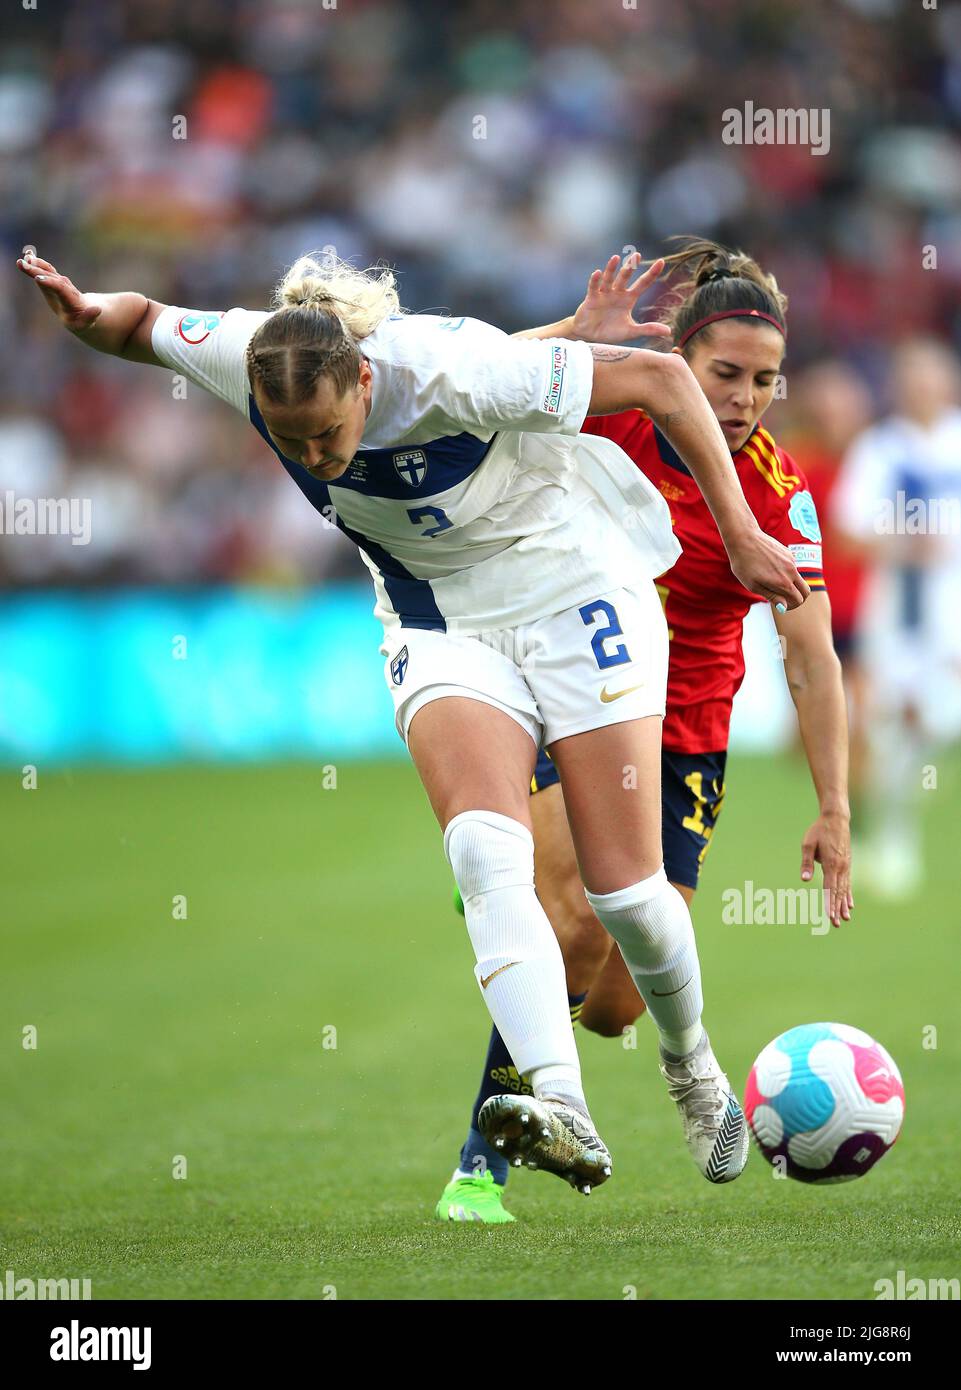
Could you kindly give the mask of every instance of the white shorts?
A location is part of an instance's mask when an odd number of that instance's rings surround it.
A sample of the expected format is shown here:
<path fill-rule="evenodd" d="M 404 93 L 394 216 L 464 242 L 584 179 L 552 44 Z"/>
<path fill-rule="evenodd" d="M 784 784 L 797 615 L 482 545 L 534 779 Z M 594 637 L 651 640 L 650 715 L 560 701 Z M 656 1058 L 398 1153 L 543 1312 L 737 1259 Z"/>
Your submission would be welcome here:
<path fill-rule="evenodd" d="M 592 729 L 665 712 L 669 640 L 662 606 L 653 582 L 644 581 L 635 588 L 614 590 L 561 612 L 520 626 L 459 637 L 436 631 L 400 627 L 384 638 L 385 678 L 394 700 L 396 727 L 406 743 L 413 715 L 428 702 L 449 695 L 467 696 L 499 708 L 520 723 L 538 747 Z"/>

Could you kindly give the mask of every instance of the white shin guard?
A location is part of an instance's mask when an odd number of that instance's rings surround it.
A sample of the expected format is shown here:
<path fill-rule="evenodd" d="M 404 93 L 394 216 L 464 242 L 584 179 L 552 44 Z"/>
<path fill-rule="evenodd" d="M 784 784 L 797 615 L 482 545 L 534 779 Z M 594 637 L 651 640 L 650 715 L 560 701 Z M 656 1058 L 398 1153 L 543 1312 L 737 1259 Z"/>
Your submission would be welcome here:
<path fill-rule="evenodd" d="M 532 833 L 516 820 L 494 812 L 478 810 L 460 813 L 447 824 L 443 847 L 463 898 L 467 928 L 477 961 L 475 975 L 489 1011 L 521 1075 L 529 1072 L 536 1093 L 545 1093 L 551 1080 L 568 1092 L 580 1093 L 579 1067 L 568 1005 L 565 970 L 559 945 L 534 890 L 534 847 Z"/>
<path fill-rule="evenodd" d="M 599 920 L 618 945 L 630 973 L 659 1032 L 662 1046 L 671 1054 L 681 1056 L 693 1050 L 700 1038 L 703 1003 L 699 963 L 689 910 L 681 894 L 668 882 L 663 866 L 653 876 L 610 894 L 586 893 L 587 899 Z"/>

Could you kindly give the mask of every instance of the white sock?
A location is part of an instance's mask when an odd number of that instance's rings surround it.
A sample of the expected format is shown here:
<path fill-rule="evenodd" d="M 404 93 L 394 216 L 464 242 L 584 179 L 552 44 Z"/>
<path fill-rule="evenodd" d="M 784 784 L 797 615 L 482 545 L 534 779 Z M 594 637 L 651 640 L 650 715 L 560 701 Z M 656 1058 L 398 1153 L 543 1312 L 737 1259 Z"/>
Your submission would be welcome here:
<path fill-rule="evenodd" d="M 895 715 L 877 717 L 870 731 L 872 810 L 880 846 L 897 845 L 911 858 L 920 854 L 920 804 L 922 796 L 921 769 L 924 759 L 923 740 L 918 730 L 907 720 Z"/>
<path fill-rule="evenodd" d="M 534 843 L 530 831 L 514 819 L 490 811 L 474 810 L 455 815 L 444 831 L 444 848 L 464 902 L 466 924 L 477 961 L 475 975 L 489 1012 L 510 1053 L 519 1073 L 528 1075 L 535 1095 L 561 1095 L 586 1111 L 567 994 L 566 976 L 560 947 L 534 890 Z"/>
<path fill-rule="evenodd" d="M 686 1056 L 696 1048 L 702 1034 L 701 1015 L 703 1008 L 700 969 L 689 910 L 681 894 L 668 881 L 662 866 L 654 875 L 632 886 L 607 894 L 585 893 L 599 920 L 618 945 L 630 973 L 658 1031 L 662 1048 L 676 1057 Z"/>

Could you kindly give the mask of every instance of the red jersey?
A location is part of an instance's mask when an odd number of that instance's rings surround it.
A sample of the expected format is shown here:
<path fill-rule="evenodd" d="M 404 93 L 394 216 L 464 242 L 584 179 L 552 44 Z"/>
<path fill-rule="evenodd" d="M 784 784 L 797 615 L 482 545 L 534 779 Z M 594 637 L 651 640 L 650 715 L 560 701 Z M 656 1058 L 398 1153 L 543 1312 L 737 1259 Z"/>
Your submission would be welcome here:
<path fill-rule="evenodd" d="M 732 573 L 717 527 L 697 484 L 673 448 L 642 411 L 588 418 L 583 431 L 607 437 L 619 444 L 666 498 L 682 553 L 673 568 L 655 582 L 664 604 L 670 639 L 670 655 L 663 746 L 670 751 L 689 753 L 717 752 L 727 748 L 732 702 L 744 676 L 741 624 L 751 605 L 765 600 L 745 589 Z M 822 570 L 821 535 L 815 507 L 803 473 L 760 425 L 732 459 L 748 503 L 762 529 L 788 547 L 799 570 L 812 589 L 825 588 Z"/>
<path fill-rule="evenodd" d="M 831 593 L 832 625 L 837 639 L 850 638 L 856 629 L 869 567 L 862 559 L 844 555 L 842 545 L 832 545 L 831 501 L 840 476 L 841 457 L 831 453 L 813 440 L 798 440 L 795 446 L 818 512 L 823 519 L 826 542 L 824 576 Z"/>

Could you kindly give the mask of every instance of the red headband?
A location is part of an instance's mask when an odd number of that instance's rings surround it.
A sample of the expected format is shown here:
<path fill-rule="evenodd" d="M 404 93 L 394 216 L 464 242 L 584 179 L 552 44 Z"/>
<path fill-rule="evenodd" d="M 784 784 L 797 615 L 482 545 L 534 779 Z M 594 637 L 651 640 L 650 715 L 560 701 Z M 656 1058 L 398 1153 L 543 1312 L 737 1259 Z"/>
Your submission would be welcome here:
<path fill-rule="evenodd" d="M 696 322 L 688 328 L 677 343 L 677 347 L 681 348 L 694 334 L 709 324 L 716 321 L 741 316 L 748 316 L 763 319 L 775 326 L 786 339 L 786 330 L 773 316 L 755 309 L 740 308 L 715 313 Z"/>

